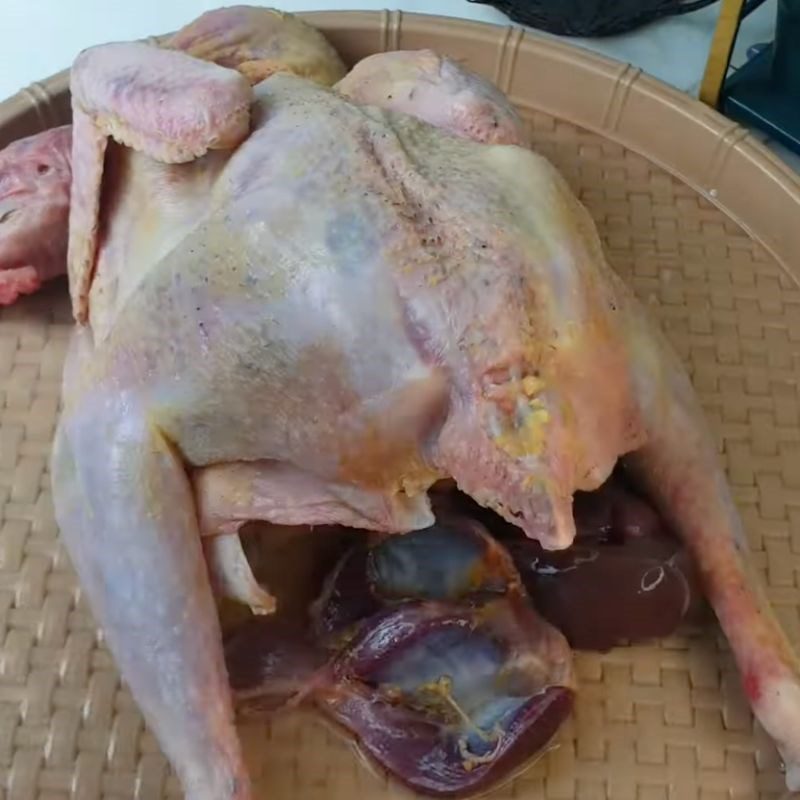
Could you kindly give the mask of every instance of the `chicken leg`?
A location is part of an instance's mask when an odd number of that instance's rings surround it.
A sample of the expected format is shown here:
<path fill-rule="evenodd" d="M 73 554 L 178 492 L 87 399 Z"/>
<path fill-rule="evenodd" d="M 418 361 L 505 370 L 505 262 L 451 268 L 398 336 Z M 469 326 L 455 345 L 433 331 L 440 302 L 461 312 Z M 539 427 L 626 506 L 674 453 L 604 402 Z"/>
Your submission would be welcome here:
<path fill-rule="evenodd" d="M 235 729 L 210 582 L 203 556 L 191 487 L 185 469 L 170 443 L 129 395 L 115 393 L 96 397 L 89 417 L 86 406 L 72 410 L 67 424 L 60 424 L 53 452 L 53 487 L 58 521 L 92 606 L 106 632 L 110 647 L 191 800 L 245 800 L 251 795 Z M 248 134 L 250 86 L 240 74 L 178 53 L 135 44 L 107 46 L 84 52 L 73 66 L 74 148 L 69 250 L 69 273 L 76 318 L 88 322 L 88 295 L 97 247 L 99 207 L 106 137 L 111 135 L 163 162 L 185 162 L 202 155 L 210 148 L 233 148 Z M 91 347 L 89 329 L 77 331 L 64 373 L 67 381 L 76 374 L 72 361 L 83 348 Z M 103 460 L 75 457 L 88 449 L 96 436 L 107 445 Z M 153 602 L 144 621 L 140 613 L 148 599 Z"/>
<path fill-rule="evenodd" d="M 489 144 L 527 144 L 528 138 L 522 121 L 512 104 L 493 84 L 449 59 L 429 50 L 383 52 L 363 59 L 334 87 L 341 94 L 356 104 L 377 106 L 392 111 L 408 113 L 454 135 Z"/>
<path fill-rule="evenodd" d="M 169 442 L 123 397 L 99 397 L 90 414 L 78 414 L 59 428 L 52 457 L 54 497 L 58 523 L 85 591 L 116 660 L 144 714 L 181 781 L 188 800 L 249 800 L 251 793 L 234 722 L 221 646 L 221 634 L 201 546 L 190 486 L 182 466 Z M 109 443 L 103 461 L 76 457 L 97 436 Z"/>
<path fill-rule="evenodd" d="M 715 450 L 704 416 L 682 364 L 659 332 L 655 331 L 640 309 L 629 304 L 631 359 L 640 376 L 641 394 L 649 434 L 647 444 L 624 460 L 632 473 L 690 549 L 702 577 L 704 589 L 732 649 L 748 700 L 757 718 L 775 742 L 784 762 L 787 786 L 792 790 L 800 790 L 800 664 L 767 599 L 761 577 L 752 561 L 740 519 Z"/>

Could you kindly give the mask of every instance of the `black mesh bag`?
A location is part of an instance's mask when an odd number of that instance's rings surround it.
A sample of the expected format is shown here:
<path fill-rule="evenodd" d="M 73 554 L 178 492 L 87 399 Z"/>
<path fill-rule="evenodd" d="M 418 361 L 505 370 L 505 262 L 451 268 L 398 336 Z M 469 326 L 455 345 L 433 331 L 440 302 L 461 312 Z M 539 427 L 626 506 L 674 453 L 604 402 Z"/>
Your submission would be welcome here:
<path fill-rule="evenodd" d="M 468 0 L 496 7 L 516 22 L 559 35 L 597 37 L 622 33 L 664 17 L 691 12 L 712 4 L 718 0 Z"/>

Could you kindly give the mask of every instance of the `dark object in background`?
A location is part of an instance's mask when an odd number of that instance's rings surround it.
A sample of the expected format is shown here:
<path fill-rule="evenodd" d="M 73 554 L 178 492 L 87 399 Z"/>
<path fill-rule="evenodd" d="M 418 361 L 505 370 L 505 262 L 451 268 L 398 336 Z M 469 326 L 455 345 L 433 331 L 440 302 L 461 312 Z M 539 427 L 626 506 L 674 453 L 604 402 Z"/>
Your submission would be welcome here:
<path fill-rule="evenodd" d="M 664 17 L 692 12 L 712 4 L 718 0 L 469 0 L 469 2 L 492 5 L 507 15 L 513 21 L 559 35 L 571 36 L 600 37 L 623 33 Z"/>
<path fill-rule="evenodd" d="M 737 121 L 757 128 L 796 153 L 800 153 L 800 45 L 800 0 L 778 0 L 775 39 L 771 44 L 761 48 L 759 52 L 727 79 L 722 90 L 721 109 L 725 115 Z"/>

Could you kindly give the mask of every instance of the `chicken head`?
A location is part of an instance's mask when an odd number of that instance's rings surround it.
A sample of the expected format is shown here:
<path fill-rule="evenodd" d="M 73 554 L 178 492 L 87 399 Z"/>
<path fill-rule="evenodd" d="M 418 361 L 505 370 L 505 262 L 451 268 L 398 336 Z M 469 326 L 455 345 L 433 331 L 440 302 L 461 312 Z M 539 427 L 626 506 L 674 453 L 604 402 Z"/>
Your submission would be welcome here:
<path fill-rule="evenodd" d="M 19 296 L 36 292 L 46 281 L 65 273 L 71 173 L 70 165 L 72 138 L 71 126 L 61 126 L 15 142 L 0 152 L 0 307 L 15 302 Z"/>

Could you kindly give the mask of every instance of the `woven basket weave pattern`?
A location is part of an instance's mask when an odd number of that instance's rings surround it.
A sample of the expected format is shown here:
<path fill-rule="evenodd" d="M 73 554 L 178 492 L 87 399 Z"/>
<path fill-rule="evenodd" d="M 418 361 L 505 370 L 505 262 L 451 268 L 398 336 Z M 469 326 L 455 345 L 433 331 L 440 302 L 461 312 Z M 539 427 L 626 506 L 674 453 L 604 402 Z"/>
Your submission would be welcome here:
<path fill-rule="evenodd" d="M 596 219 L 611 261 L 660 321 L 688 367 L 717 437 L 752 546 L 780 618 L 793 641 L 800 641 L 798 574 L 800 567 L 800 408 L 798 393 L 800 342 L 800 288 L 779 263 L 733 221 L 681 181 L 620 144 L 542 112 L 516 97 L 530 123 L 535 148 L 555 161 Z M 80 593 L 52 517 L 47 460 L 59 404 L 60 370 L 71 323 L 65 285 L 60 282 L 0 314 L 0 785 L 2 800 L 159 800 L 181 796 L 177 785 L 116 671 Z M 575 714 L 558 736 L 558 747 L 495 796 L 521 799 L 715 800 L 732 797 L 778 799 L 784 792 L 774 749 L 752 720 L 724 641 L 713 622 L 653 645 L 576 656 L 580 690 Z M 261 797 L 277 800 L 347 800 L 355 796 L 376 800 L 407 795 L 364 769 L 349 748 L 327 729 L 304 716 L 242 727 L 244 747 Z M 29 131 L 64 119 L 38 112 L 25 123 Z M 397 46 L 401 34 L 384 19 L 380 40 Z"/>

